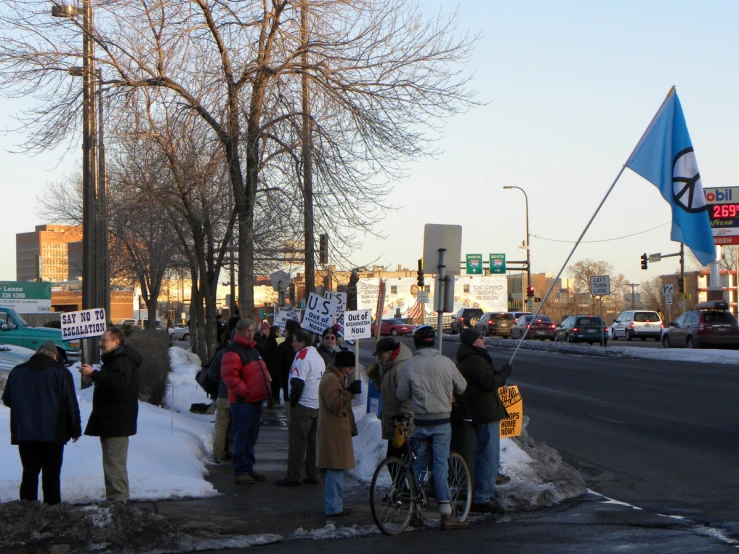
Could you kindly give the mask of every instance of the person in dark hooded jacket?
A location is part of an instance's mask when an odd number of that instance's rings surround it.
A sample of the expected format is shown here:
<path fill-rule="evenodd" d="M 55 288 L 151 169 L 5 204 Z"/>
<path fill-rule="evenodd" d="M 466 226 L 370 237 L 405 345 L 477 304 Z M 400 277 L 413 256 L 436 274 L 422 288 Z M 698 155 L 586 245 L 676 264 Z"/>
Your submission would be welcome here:
<path fill-rule="evenodd" d="M 498 389 L 505 384 L 506 380 L 511 374 L 511 367 L 507 364 L 502 367 L 500 372 L 496 372 L 481 334 L 473 328 L 464 329 L 460 337 L 460 345 L 456 354 L 457 366 L 467 382 L 467 388 L 461 397 L 465 417 L 471 420 L 475 428 L 477 439 L 473 465 L 474 484 L 472 504 L 472 511 L 489 513 L 501 511 L 491 500 L 494 496 L 500 458 L 500 420 L 506 418 L 508 414 L 499 396 Z"/>
<path fill-rule="evenodd" d="M 49 341 L 42 344 L 34 355 L 28 361 L 13 368 L 8 377 L 2 396 L 3 403 L 10 408 L 11 444 L 17 445 L 23 469 L 19 495 L 20 500 L 36 501 L 38 497 L 38 477 L 42 474 L 43 501 L 47 504 L 57 504 L 61 502 L 60 487 L 60 475 L 62 466 L 64 446 L 71 438 L 76 443 L 81 434 L 80 414 L 72 377 L 65 367 L 58 362 L 58 349 L 53 342 Z"/>
<path fill-rule="evenodd" d="M 126 343 L 121 331 L 115 327 L 107 330 L 100 339 L 102 367 L 97 371 L 87 364 L 82 364 L 79 371 L 82 375 L 91 379 L 95 387 L 93 395 L 93 406 L 84 435 L 100 437 L 102 452 L 103 468 L 107 501 L 126 503 L 129 497 L 129 489 L 127 469 L 127 460 L 129 437 L 136 434 L 137 428 L 139 384 L 139 369 L 143 360 L 140 354 Z"/>

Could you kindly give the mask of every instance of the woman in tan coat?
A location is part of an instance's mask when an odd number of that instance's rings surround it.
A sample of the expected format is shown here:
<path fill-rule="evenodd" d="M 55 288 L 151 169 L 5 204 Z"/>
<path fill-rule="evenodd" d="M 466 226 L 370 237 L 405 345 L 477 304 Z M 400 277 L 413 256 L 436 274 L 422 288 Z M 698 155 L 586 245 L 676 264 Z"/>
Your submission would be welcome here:
<path fill-rule="evenodd" d="M 343 508 L 343 491 L 344 471 L 355 467 L 352 439 L 352 431 L 354 427 L 354 420 L 351 402 L 354 395 L 361 393 L 361 380 L 355 380 L 347 389 L 344 379 L 355 367 L 355 354 L 349 351 L 337 352 L 334 364 L 327 367 L 319 386 L 319 409 L 317 439 L 317 467 L 327 469 L 324 494 L 325 512 L 328 517 L 348 516 L 352 510 Z"/>

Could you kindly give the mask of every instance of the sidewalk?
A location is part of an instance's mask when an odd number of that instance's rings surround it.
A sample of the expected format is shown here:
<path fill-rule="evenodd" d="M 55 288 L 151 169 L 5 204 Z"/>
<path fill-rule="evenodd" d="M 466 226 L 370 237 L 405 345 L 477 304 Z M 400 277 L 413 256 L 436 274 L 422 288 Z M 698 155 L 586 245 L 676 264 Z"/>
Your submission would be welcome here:
<path fill-rule="evenodd" d="M 262 426 L 256 448 L 257 463 L 254 470 L 267 476 L 267 480 L 250 485 L 235 484 L 233 470 L 231 464 L 209 465 L 210 475 L 205 477 L 223 496 L 201 499 L 152 502 L 154 512 L 167 516 L 169 522 L 189 532 L 207 532 L 224 535 L 276 534 L 286 538 L 300 528 L 306 531 L 324 528 L 329 522 L 336 527 L 375 526 L 370 512 L 368 485 L 358 482 L 347 475 L 345 481 L 344 507 L 352 509 L 353 513 L 348 517 L 328 518 L 324 515 L 323 492 L 324 475 L 320 474 L 320 485 L 302 485 L 298 487 L 278 487 L 273 482 L 285 476 L 288 442 L 286 421 L 282 409 L 264 410 L 263 417 L 266 424 Z"/>

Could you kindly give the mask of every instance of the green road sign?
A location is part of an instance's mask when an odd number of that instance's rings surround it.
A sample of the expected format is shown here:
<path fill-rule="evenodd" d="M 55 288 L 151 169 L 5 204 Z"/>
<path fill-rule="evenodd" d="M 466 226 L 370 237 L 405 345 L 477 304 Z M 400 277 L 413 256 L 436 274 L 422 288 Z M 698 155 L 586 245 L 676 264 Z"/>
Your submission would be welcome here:
<path fill-rule="evenodd" d="M 0 306 L 13 308 L 19 313 L 24 314 L 46 312 L 51 312 L 51 283 L 47 282 L 22 282 L 0 281 Z"/>
<path fill-rule="evenodd" d="M 506 274 L 506 254 L 489 254 L 489 262 L 490 274 Z"/>
<path fill-rule="evenodd" d="M 482 254 L 466 254 L 466 272 L 468 275 L 473 274 L 483 274 Z"/>

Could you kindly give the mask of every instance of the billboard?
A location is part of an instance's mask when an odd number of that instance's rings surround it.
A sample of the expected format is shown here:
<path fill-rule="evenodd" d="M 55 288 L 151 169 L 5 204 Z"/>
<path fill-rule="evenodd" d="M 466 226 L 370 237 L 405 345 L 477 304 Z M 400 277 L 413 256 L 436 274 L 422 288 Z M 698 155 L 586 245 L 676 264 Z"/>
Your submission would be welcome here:
<path fill-rule="evenodd" d="M 507 276 L 501 275 L 479 276 L 475 275 L 455 277 L 454 312 L 462 308 L 479 308 L 485 311 L 507 311 Z M 424 313 L 426 317 L 435 316 L 433 309 L 434 290 L 429 290 L 428 303 L 419 302 L 417 296 L 419 288 L 415 278 L 410 277 L 392 278 L 384 279 L 386 286 L 386 292 L 382 318 L 401 318 L 420 319 Z M 376 305 L 379 294 L 379 278 L 360 279 L 357 285 L 358 295 L 357 309 L 372 309 L 373 320 L 376 316 Z"/>
<path fill-rule="evenodd" d="M 51 312 L 51 283 L 47 282 L 22 282 L 0 281 L 0 306 L 14 308 L 18 313 L 23 314 L 46 313 Z"/>

